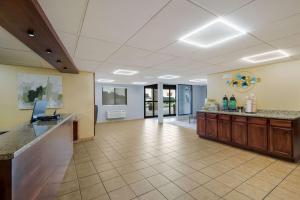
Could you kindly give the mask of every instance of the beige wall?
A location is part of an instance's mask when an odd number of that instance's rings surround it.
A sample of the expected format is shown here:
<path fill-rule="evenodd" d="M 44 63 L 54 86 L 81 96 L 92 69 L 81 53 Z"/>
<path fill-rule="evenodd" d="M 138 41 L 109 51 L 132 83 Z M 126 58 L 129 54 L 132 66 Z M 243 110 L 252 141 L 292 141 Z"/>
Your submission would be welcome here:
<path fill-rule="evenodd" d="M 9 129 L 23 122 L 29 121 L 31 116 L 31 110 L 18 110 L 17 93 L 17 74 L 20 73 L 41 74 L 50 75 L 57 75 L 62 76 L 63 82 L 63 101 L 64 105 L 62 109 L 58 109 L 58 113 L 76 113 L 79 119 L 79 139 L 93 137 L 94 133 L 94 86 L 93 88 L 94 81 L 92 73 L 82 72 L 79 74 L 64 74 L 52 69 L 48 69 L 28 67 L 20 67 L 4 65 L 0 65 L 0 95 L 1 93 L 0 102 L 0 129 Z M 49 110 L 48 112 L 53 112 L 53 110 Z"/>
<path fill-rule="evenodd" d="M 287 62 L 282 63 L 267 65 L 259 67 L 239 70 L 209 75 L 208 80 L 208 98 L 212 98 L 218 100 L 220 103 L 225 93 L 228 95 L 234 94 L 237 98 L 239 106 L 245 104 L 245 97 L 250 93 L 254 93 L 257 97 L 257 104 L 259 109 L 268 109 L 291 110 L 296 110 L 300 111 L 300 60 L 295 61 Z M 234 74 L 239 71 L 247 71 L 252 73 L 261 78 L 261 82 L 256 84 L 253 89 L 248 92 L 242 93 L 237 91 L 230 87 L 226 86 L 225 81 L 222 77 L 225 73 L 230 73 Z"/>

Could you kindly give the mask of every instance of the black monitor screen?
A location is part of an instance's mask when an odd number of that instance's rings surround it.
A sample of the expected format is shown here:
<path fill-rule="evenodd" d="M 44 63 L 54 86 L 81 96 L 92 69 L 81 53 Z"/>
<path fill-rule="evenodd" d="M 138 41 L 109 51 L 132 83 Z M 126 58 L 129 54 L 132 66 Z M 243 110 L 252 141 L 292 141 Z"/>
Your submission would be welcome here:
<path fill-rule="evenodd" d="M 36 100 L 34 104 L 32 115 L 31 122 L 35 121 L 38 117 L 40 117 L 44 115 L 47 107 L 47 101 L 43 100 Z"/>

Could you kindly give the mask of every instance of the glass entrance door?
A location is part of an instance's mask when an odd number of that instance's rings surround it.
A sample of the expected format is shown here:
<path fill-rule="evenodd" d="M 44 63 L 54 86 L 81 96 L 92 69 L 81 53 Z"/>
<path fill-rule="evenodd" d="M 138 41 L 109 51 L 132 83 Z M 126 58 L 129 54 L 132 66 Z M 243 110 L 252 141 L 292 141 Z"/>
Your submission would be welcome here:
<path fill-rule="evenodd" d="M 158 115 L 158 104 L 157 93 L 158 95 L 157 88 L 157 84 L 153 85 L 149 85 L 144 87 L 144 117 L 146 118 L 157 117 Z M 176 114 L 176 85 L 164 85 L 163 88 L 163 112 L 164 116 L 175 116 Z"/>
<path fill-rule="evenodd" d="M 176 85 L 164 85 L 163 93 L 163 97 L 164 103 L 163 110 L 164 116 L 175 116 L 176 114 Z"/>
<path fill-rule="evenodd" d="M 149 85 L 144 87 L 144 117 L 146 118 L 157 117 L 158 113 L 158 106 L 157 93 L 157 85 Z"/>

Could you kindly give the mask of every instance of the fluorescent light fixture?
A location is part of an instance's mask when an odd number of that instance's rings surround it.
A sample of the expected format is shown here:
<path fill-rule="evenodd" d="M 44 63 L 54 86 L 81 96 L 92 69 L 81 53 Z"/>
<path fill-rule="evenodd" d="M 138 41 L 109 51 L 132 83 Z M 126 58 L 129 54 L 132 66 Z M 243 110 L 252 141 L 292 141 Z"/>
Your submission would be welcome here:
<path fill-rule="evenodd" d="M 132 84 L 139 85 L 144 85 L 148 83 L 146 82 L 132 82 Z"/>
<path fill-rule="evenodd" d="M 138 73 L 138 71 L 130 70 L 120 69 L 118 69 L 114 71 L 113 74 L 119 75 L 123 75 L 128 76 L 134 75 Z"/>
<path fill-rule="evenodd" d="M 176 75 L 163 75 L 158 77 L 160 79 L 175 79 L 180 77 Z"/>
<path fill-rule="evenodd" d="M 265 62 L 269 61 L 276 60 L 288 57 L 290 56 L 289 54 L 281 50 L 273 50 L 275 51 L 270 51 L 258 54 L 253 55 L 251 56 L 243 57 L 242 60 L 252 63 L 258 63 Z"/>
<path fill-rule="evenodd" d="M 212 21 L 197 29 L 181 37 L 179 40 L 186 43 L 203 48 L 207 48 L 223 43 L 240 36 L 246 34 L 247 32 L 234 24 L 222 18 L 216 18 L 218 19 Z"/>
<path fill-rule="evenodd" d="M 207 83 L 207 79 L 193 79 L 188 81 L 191 81 L 189 82 L 202 83 Z"/>
<path fill-rule="evenodd" d="M 97 82 L 102 83 L 109 83 L 114 82 L 114 80 L 108 79 L 97 79 Z"/>

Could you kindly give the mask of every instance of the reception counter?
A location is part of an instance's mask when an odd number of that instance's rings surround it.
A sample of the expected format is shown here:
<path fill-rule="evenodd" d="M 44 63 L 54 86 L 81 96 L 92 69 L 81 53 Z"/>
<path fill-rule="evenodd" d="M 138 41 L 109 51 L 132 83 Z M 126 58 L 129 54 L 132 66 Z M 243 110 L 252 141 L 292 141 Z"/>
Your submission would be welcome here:
<path fill-rule="evenodd" d="M 59 121 L 38 122 L 31 124 L 23 124 L 8 132 L 0 135 L 0 200 L 8 200 L 51 199 L 55 199 L 57 190 L 73 154 L 73 114 L 64 114 Z"/>
<path fill-rule="evenodd" d="M 197 133 L 200 137 L 221 142 L 242 148 L 277 157 L 293 161 L 300 161 L 300 112 L 294 111 L 283 111 L 261 110 L 254 114 L 234 112 L 214 111 L 206 111 L 202 110 L 197 112 Z"/>

